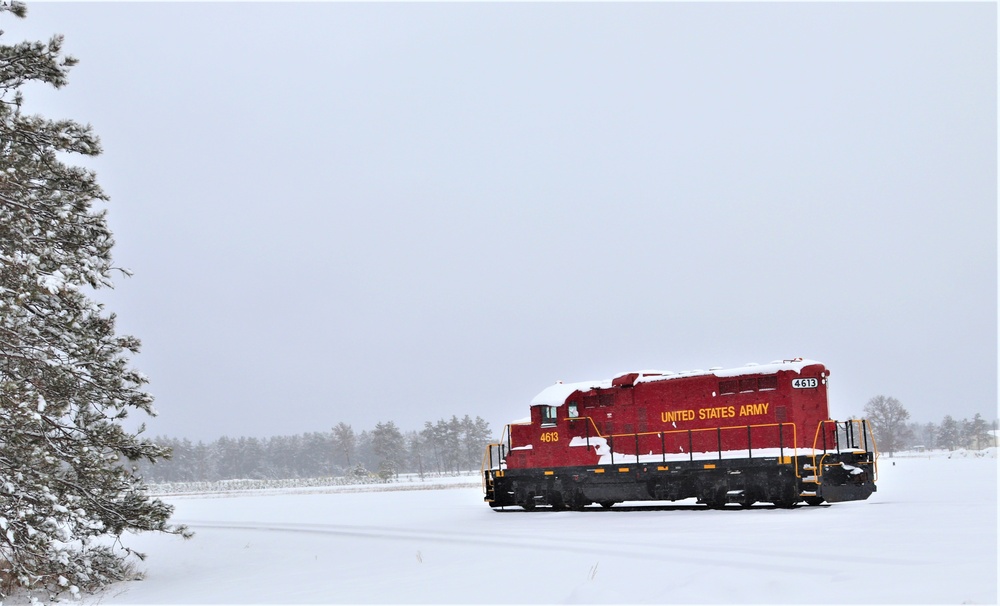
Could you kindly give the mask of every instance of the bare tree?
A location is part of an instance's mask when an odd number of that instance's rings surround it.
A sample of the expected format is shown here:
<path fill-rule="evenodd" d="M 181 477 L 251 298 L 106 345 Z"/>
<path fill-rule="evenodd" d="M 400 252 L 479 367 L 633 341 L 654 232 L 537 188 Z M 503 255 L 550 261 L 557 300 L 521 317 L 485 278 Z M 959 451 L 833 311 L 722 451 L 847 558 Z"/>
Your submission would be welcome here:
<path fill-rule="evenodd" d="M 879 395 L 870 399 L 864 408 L 864 414 L 871 422 L 876 442 L 880 450 L 888 453 L 890 457 L 905 444 L 909 434 L 909 429 L 906 423 L 910 416 L 908 412 L 896 398 Z"/>

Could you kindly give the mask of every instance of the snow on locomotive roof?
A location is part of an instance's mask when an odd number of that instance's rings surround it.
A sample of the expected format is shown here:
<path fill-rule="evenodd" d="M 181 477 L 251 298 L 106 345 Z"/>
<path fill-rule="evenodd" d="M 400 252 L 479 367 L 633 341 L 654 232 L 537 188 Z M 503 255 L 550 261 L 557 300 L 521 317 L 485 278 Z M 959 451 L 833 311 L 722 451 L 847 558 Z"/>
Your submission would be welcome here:
<path fill-rule="evenodd" d="M 798 358 L 792 360 L 777 360 L 763 365 L 750 363 L 743 367 L 731 369 L 694 370 L 675 373 L 670 371 L 648 370 L 619 373 L 616 378 L 623 377 L 630 374 L 636 374 L 633 384 L 707 375 L 712 374 L 718 377 L 731 377 L 750 374 L 771 374 L 780 371 L 794 371 L 798 373 L 806 366 L 820 363 L 814 360 Z M 566 383 L 559 382 L 545 389 L 533 398 L 530 405 L 561 406 L 571 394 L 577 391 L 588 391 L 592 389 L 609 389 L 615 379 L 603 380 Z"/>
<path fill-rule="evenodd" d="M 611 388 L 611 380 L 609 380 L 571 383 L 565 383 L 559 382 L 545 389 L 533 398 L 530 404 L 532 406 L 540 405 L 553 406 L 557 406 L 562 405 L 571 394 L 577 391 L 586 391 L 597 388 Z"/>

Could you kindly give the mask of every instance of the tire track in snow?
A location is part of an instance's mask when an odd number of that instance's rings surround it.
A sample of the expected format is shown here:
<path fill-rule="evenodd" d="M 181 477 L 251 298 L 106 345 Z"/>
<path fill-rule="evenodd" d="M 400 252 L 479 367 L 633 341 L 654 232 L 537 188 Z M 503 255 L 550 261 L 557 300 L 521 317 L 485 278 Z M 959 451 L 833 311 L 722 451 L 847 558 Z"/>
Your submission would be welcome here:
<path fill-rule="evenodd" d="M 819 576 L 829 576 L 830 572 L 825 565 L 829 563 L 829 555 L 817 552 L 795 552 L 733 547 L 715 548 L 691 544 L 648 542 L 639 541 L 626 543 L 613 539 L 603 541 L 575 536 L 568 538 L 506 533 L 502 535 L 482 534 L 475 535 L 467 532 L 391 527 L 296 523 L 197 521 L 184 523 L 191 529 L 290 533 L 333 536 L 349 538 L 474 546 L 480 548 L 520 549 L 567 552 L 574 555 L 589 554 L 599 557 L 613 556 L 649 561 L 698 563 L 713 567 L 724 567 L 766 571 L 778 571 Z M 927 564 L 921 561 L 858 555 L 851 558 L 852 563 L 904 566 Z"/>
<path fill-rule="evenodd" d="M 170 491 L 154 493 L 156 498 L 185 499 L 262 497 L 277 496 L 318 495 L 335 494 L 352 494 L 382 492 L 423 491 L 481 488 L 480 480 L 466 482 L 414 484 L 415 483 L 391 484 L 367 484 L 332 486 L 295 487 L 275 488 L 242 488 L 226 490 L 188 491 Z"/>

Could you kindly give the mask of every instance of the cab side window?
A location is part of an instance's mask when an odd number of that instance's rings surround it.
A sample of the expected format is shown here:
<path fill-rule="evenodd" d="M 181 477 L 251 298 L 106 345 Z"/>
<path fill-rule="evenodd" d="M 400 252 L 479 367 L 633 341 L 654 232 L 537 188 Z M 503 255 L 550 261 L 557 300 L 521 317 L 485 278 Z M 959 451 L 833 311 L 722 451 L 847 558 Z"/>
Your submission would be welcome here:
<path fill-rule="evenodd" d="M 557 412 L 558 408 L 554 406 L 542 406 L 542 425 L 555 425 L 557 420 Z"/>

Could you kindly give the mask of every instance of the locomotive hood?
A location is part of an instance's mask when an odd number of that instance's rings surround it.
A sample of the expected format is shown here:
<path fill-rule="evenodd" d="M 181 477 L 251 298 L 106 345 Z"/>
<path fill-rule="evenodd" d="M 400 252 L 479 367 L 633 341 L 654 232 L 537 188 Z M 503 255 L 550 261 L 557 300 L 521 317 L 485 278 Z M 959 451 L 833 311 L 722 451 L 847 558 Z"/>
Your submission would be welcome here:
<path fill-rule="evenodd" d="M 636 371 L 618 374 L 612 379 L 566 383 L 559 382 L 543 390 L 531 400 L 530 406 L 562 406 L 570 396 L 577 391 L 584 392 L 596 389 L 606 389 L 625 384 L 633 385 L 644 382 L 651 382 L 714 374 L 719 378 L 753 374 L 771 374 L 783 371 L 801 372 L 804 367 L 821 363 L 814 360 L 796 358 L 791 360 L 777 360 L 767 364 L 748 364 L 742 367 L 730 369 L 714 368 L 708 371 L 696 370 L 677 372 L 653 370 Z"/>

